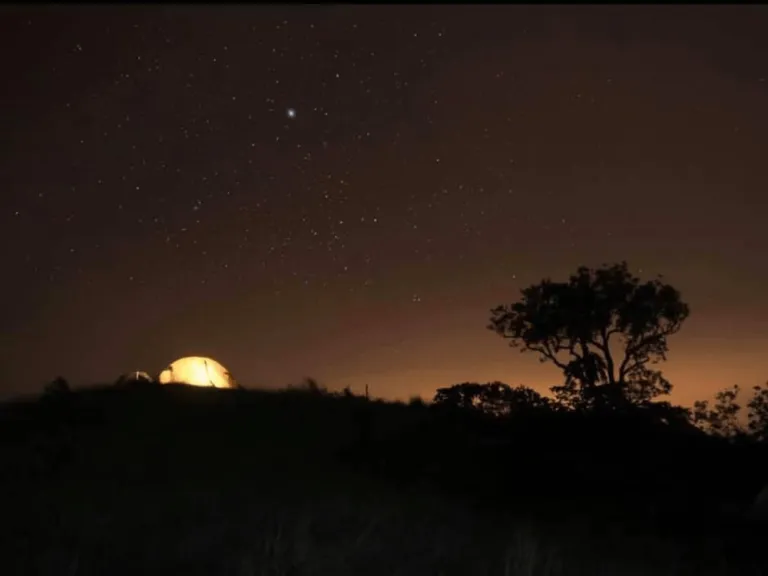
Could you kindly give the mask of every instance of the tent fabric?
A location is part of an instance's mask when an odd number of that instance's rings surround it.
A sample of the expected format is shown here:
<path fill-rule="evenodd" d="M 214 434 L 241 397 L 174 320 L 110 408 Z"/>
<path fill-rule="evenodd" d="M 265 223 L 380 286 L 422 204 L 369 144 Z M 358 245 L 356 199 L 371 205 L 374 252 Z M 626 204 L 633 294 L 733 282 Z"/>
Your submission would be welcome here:
<path fill-rule="evenodd" d="M 222 388 L 237 388 L 236 382 L 229 372 L 217 361 L 207 357 L 191 356 L 178 359 L 161 372 L 158 379 L 161 384 L 176 383 L 198 386 Z"/>

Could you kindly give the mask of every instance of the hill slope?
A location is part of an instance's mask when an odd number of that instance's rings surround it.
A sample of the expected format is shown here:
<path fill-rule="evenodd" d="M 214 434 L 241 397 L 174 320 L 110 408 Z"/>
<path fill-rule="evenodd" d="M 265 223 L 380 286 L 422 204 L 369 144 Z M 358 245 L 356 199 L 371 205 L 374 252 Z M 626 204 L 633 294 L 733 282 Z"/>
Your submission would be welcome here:
<path fill-rule="evenodd" d="M 711 448 L 687 439 L 677 446 L 668 438 L 639 440 L 632 433 L 556 420 L 501 425 L 426 408 L 295 391 L 270 392 L 165 386 L 140 389 L 94 389 L 31 402 L 9 404 L 0 409 L 0 443 L 3 532 L 0 571 L 4 574 L 303 574 L 344 576 L 348 574 L 557 574 L 634 573 L 677 574 L 684 565 L 698 574 L 737 574 L 753 565 L 746 534 L 735 544 L 712 530 L 684 538 L 642 530 L 631 505 L 663 471 L 669 473 L 655 484 L 685 484 L 679 468 L 671 464 L 684 450 L 699 456 Z M 648 452 L 666 444 L 666 455 Z M 614 514 L 600 516 L 600 506 Z"/>

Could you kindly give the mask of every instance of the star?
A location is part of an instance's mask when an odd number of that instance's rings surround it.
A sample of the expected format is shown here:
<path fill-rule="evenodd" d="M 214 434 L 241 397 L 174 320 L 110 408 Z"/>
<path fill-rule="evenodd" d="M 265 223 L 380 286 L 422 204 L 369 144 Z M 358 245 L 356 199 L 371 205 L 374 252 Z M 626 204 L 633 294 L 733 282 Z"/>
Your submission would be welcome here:
<path fill-rule="evenodd" d="M 292 119 L 296 118 L 296 110 L 293 108 L 287 108 L 286 112 L 286 116 L 290 119 Z"/>

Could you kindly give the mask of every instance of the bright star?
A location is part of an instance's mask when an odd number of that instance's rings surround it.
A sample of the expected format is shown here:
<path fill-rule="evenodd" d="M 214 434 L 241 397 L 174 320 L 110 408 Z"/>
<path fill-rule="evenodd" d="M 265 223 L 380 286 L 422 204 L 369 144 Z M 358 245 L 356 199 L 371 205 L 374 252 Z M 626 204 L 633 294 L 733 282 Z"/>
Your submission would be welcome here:
<path fill-rule="evenodd" d="M 296 110 L 293 108 L 289 108 L 286 110 L 286 114 L 289 119 L 292 119 L 296 117 Z"/>

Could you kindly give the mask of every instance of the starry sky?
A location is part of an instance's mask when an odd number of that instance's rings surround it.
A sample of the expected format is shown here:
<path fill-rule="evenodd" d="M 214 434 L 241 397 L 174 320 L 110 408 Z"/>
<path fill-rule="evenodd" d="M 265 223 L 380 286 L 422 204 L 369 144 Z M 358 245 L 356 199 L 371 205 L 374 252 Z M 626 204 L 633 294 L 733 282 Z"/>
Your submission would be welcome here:
<path fill-rule="evenodd" d="M 246 386 L 281 387 L 310 375 L 335 390 L 348 385 L 386 398 L 431 397 L 435 388 L 465 381 L 500 380 L 544 390 L 561 381 L 557 370 L 519 352 L 485 328 L 491 307 L 516 300 L 520 289 L 547 277 L 564 279 L 579 266 L 626 260 L 643 279 L 659 274 L 680 290 L 693 311 L 682 331 L 672 338 L 665 373 L 676 387 L 673 398 L 685 404 L 733 384 L 750 387 L 768 380 L 768 57 L 768 9 L 763 6 L 288 6 L 164 6 L 0 8 L 3 117 L 0 231 L 3 261 L 0 396 L 36 391 L 58 374 L 77 384 L 112 381 L 122 372 L 139 369 L 157 373 L 177 357 L 194 354 L 216 357 Z"/>

